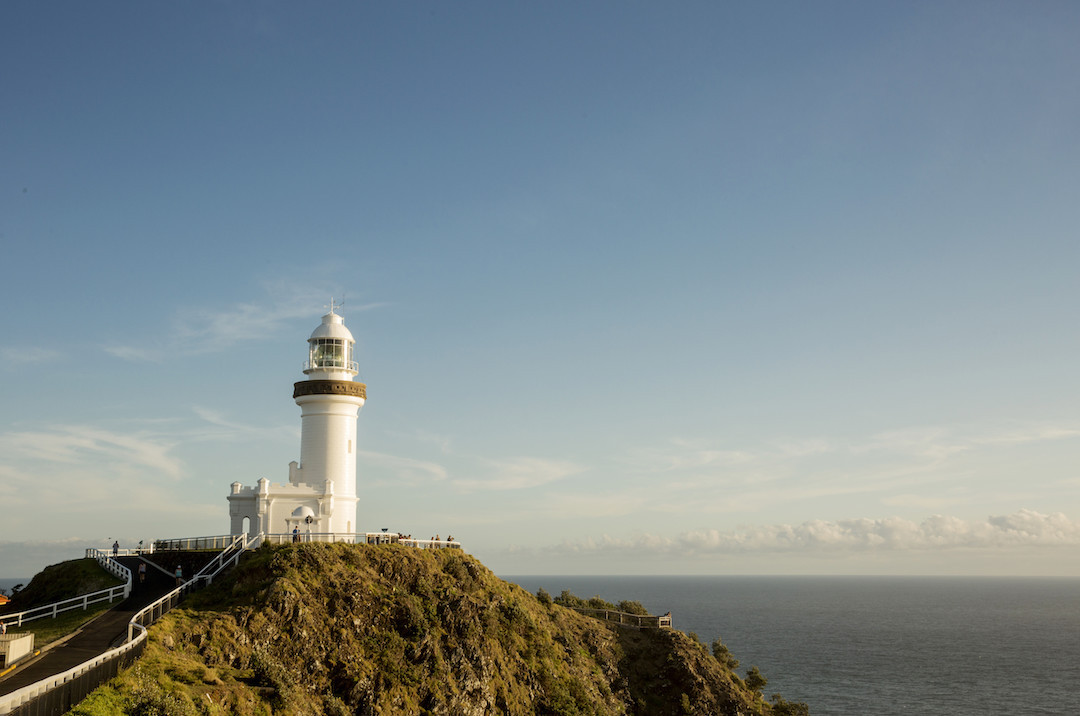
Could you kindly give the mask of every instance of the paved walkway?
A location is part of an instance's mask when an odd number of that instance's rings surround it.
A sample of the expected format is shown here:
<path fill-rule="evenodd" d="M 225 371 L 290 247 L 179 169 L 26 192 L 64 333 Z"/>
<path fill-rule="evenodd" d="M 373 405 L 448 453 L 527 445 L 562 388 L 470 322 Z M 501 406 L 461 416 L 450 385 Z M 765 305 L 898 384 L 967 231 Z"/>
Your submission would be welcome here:
<path fill-rule="evenodd" d="M 29 660 L 0 680 L 0 695 L 7 694 L 46 678 L 68 670 L 120 644 L 126 639 L 128 624 L 134 614 L 175 587 L 175 579 L 148 565 L 146 584 L 140 585 L 136 575 L 132 593 L 128 598 L 82 627 L 79 631 L 62 643 L 49 648 L 37 657 Z M 137 575 L 139 557 L 120 557 L 120 561 Z"/>

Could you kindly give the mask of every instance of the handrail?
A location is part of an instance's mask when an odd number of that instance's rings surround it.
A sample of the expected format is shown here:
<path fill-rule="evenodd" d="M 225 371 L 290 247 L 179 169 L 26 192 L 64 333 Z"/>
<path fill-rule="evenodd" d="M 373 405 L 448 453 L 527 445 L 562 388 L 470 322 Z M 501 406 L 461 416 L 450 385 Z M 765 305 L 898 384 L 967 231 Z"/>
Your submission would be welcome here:
<path fill-rule="evenodd" d="M 125 580 L 128 588 L 124 593 L 125 598 L 129 595 L 132 582 L 132 574 L 130 569 L 116 560 L 106 551 L 94 548 L 90 548 L 86 552 L 87 557 L 96 559 L 102 567 L 119 578 Z"/>
<path fill-rule="evenodd" d="M 129 640 L 120 646 L 108 650 L 99 655 L 68 670 L 29 685 L 0 697 L 0 716 L 4 716 L 28 702 L 100 665 L 122 656 L 126 653 L 140 646 L 146 638 L 146 631 L 143 627 L 139 626 L 142 631 L 136 639 Z"/>
<path fill-rule="evenodd" d="M 109 650 L 60 674 L 42 680 L 0 697 L 0 716 L 5 716 L 17 708 L 97 666 L 122 656 L 131 650 L 139 647 L 147 638 L 147 628 L 179 602 L 183 595 L 198 586 L 197 580 L 206 579 L 207 583 L 231 563 L 235 564 L 244 550 L 261 543 L 262 534 L 249 541 L 246 535 L 230 535 L 230 545 L 222 552 L 235 551 L 234 555 L 220 559 L 217 569 L 208 575 L 206 566 L 194 577 L 136 613 L 129 622 L 127 640 L 120 646 Z M 130 569 L 128 573 L 128 587 L 130 590 Z"/>
<path fill-rule="evenodd" d="M 670 613 L 661 616 L 633 614 L 609 609 L 599 609 L 584 607 L 569 607 L 582 614 L 614 623 L 639 628 L 672 628 L 672 618 Z"/>
<path fill-rule="evenodd" d="M 168 550 L 178 551 L 187 550 L 195 550 L 224 549 L 234 542 L 236 535 L 228 534 L 197 537 L 174 538 L 154 540 L 153 544 L 155 551 Z"/>
<path fill-rule="evenodd" d="M 124 598 L 128 585 L 119 585 L 50 604 L 44 605 L 21 612 L 8 614 L 6 613 L 0 614 L 0 621 L 10 626 L 22 627 L 25 623 L 43 618 L 55 618 L 61 613 L 80 608 L 87 609 L 90 605 L 105 601 L 111 602 L 118 598 Z"/>
<path fill-rule="evenodd" d="M 87 558 L 96 558 L 103 568 L 119 578 L 124 579 L 125 583 L 93 592 L 37 607 L 17 613 L 0 613 L 0 621 L 10 626 L 22 627 L 24 623 L 43 618 L 55 618 L 61 613 L 80 608 L 87 609 L 90 605 L 105 601 L 111 602 L 117 598 L 127 598 L 131 592 L 132 578 L 130 569 L 111 558 L 106 552 L 91 548 L 86 551 Z"/>
<path fill-rule="evenodd" d="M 225 569 L 230 563 L 234 565 L 238 562 L 240 556 L 247 548 L 248 541 L 246 533 L 235 536 L 231 544 L 203 567 L 192 579 L 204 579 L 206 584 L 210 584 L 215 576 Z"/>
<path fill-rule="evenodd" d="M 296 533 L 286 532 L 284 533 L 271 533 L 260 536 L 265 540 L 273 544 L 284 544 L 294 542 L 322 542 L 377 545 L 378 544 L 398 544 L 425 549 L 435 549 L 439 548 L 462 549 L 462 544 L 458 541 L 404 538 L 395 533 L 381 532 L 359 533 L 305 532 Z"/>

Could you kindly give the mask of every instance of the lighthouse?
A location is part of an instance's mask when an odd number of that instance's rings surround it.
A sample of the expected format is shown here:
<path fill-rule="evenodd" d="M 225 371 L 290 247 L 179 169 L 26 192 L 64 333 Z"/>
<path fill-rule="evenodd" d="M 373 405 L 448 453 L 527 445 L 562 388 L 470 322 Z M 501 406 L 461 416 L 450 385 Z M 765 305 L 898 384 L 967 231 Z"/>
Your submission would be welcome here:
<path fill-rule="evenodd" d="M 294 384 L 293 398 L 301 410 L 301 459 L 298 467 L 290 470 L 290 483 L 324 484 L 329 496 L 326 531 L 338 533 L 352 532 L 356 513 L 356 451 L 357 417 L 366 399 L 366 385 L 352 380 L 358 373 L 357 363 L 353 360 L 355 340 L 336 311 L 331 300 L 331 308 L 309 338 L 309 356 L 304 368 L 308 379 Z"/>
<path fill-rule="evenodd" d="M 357 417 L 366 400 L 366 385 L 353 380 L 359 371 L 354 358 L 355 340 L 331 301 L 330 309 L 309 337 L 307 356 L 303 369 L 306 379 L 294 383 L 292 397 L 301 410 L 301 438 L 300 461 L 289 463 L 288 484 L 273 484 L 264 477 L 253 487 L 246 487 L 235 481 L 229 496 L 231 533 L 290 533 L 296 530 L 304 535 L 354 533 L 358 500 L 356 492 Z"/>

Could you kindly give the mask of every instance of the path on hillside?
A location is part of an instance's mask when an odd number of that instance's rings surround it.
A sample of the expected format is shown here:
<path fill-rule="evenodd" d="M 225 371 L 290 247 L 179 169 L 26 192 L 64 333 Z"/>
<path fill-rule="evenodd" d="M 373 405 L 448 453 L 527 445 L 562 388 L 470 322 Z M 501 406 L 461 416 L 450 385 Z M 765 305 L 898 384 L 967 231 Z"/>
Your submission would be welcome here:
<path fill-rule="evenodd" d="M 18 668 L 0 681 L 0 695 L 4 695 L 70 669 L 97 656 L 120 643 L 126 638 L 129 621 L 137 612 L 175 587 L 175 579 L 155 568 L 148 566 L 146 583 L 141 586 L 135 576 L 131 595 L 119 604 L 82 627 L 78 633 L 67 641 L 50 649 L 29 663 Z M 139 557 L 120 557 L 119 561 L 132 570 L 133 575 L 137 574 Z"/>

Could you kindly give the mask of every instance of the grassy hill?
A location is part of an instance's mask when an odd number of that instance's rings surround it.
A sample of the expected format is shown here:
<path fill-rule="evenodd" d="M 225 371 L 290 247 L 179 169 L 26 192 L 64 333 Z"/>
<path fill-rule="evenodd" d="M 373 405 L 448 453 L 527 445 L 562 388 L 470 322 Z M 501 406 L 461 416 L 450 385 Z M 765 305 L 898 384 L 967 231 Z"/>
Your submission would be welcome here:
<path fill-rule="evenodd" d="M 137 665 L 97 691 L 71 713 L 85 716 L 122 713 L 138 714 L 339 715 L 436 714 L 641 715 L 806 713 L 794 705 L 769 705 L 695 639 L 679 632 L 625 629 L 592 619 L 499 579 L 474 558 L 457 550 L 421 550 L 397 546 L 305 544 L 263 548 L 247 556 L 229 576 L 195 595 L 152 628 L 148 648 Z"/>
<path fill-rule="evenodd" d="M 47 567 L 34 577 L 24 588 L 12 595 L 11 601 L 0 613 L 10 613 L 28 610 L 38 606 L 63 600 L 123 584 L 123 581 L 103 569 L 95 559 L 84 558 L 63 562 Z"/>

